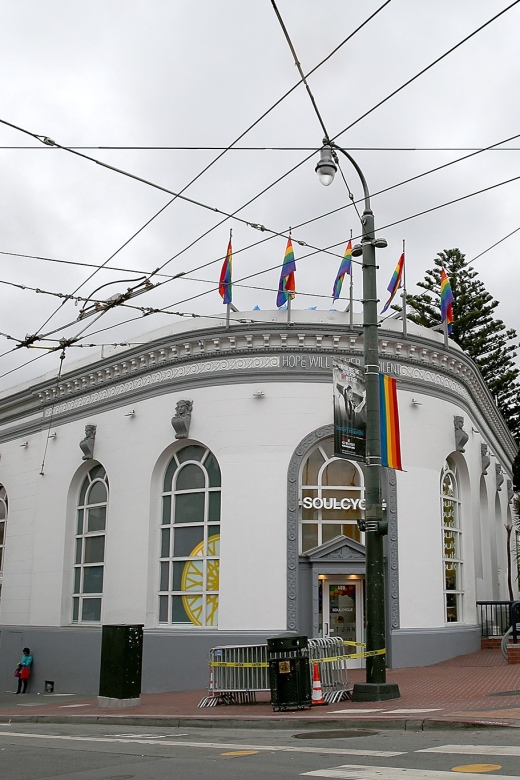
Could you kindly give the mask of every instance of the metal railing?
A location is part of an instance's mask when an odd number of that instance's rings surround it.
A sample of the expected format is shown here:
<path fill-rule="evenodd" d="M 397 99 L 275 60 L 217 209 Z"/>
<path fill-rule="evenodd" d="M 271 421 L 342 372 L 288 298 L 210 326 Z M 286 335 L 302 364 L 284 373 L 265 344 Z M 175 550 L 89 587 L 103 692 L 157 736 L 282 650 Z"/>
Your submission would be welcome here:
<path fill-rule="evenodd" d="M 508 601 L 476 601 L 482 638 L 502 638 L 511 626 L 511 608 L 514 602 Z"/>
<path fill-rule="evenodd" d="M 205 707 L 227 704 L 252 703 L 256 701 L 256 692 L 270 691 L 268 652 L 267 644 L 252 646 L 224 646 L 213 648 L 208 655 L 209 669 L 209 678 L 208 695 L 203 698 L 198 706 Z M 309 662 L 312 680 L 313 667 L 316 662 L 319 668 L 324 698 L 327 703 L 337 702 L 349 696 L 347 664 L 349 657 L 349 650 L 338 636 L 320 639 L 309 639 L 308 648 L 301 651 L 302 655 L 309 658 Z"/>

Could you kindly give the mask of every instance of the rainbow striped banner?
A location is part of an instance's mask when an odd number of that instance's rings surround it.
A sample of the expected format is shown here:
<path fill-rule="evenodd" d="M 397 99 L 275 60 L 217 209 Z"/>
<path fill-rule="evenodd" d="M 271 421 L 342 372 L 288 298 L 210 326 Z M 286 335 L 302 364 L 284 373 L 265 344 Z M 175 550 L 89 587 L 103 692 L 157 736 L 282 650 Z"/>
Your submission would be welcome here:
<path fill-rule="evenodd" d="M 454 297 L 449 280 L 443 267 L 441 271 L 440 294 L 441 317 L 442 323 L 447 322 L 447 332 L 451 335 L 453 328 L 454 317 L 453 310 Z"/>
<path fill-rule="evenodd" d="M 334 303 L 340 296 L 343 282 L 345 274 L 349 275 L 351 274 L 352 254 L 352 242 L 349 240 L 335 280 L 332 293 L 333 301 Z"/>
<path fill-rule="evenodd" d="M 398 289 L 401 287 L 403 278 L 404 264 L 405 257 L 403 252 L 399 259 L 387 289 L 390 294 L 390 296 L 381 312 L 381 314 L 385 313 L 392 301 Z"/>
<path fill-rule="evenodd" d="M 400 433 L 396 383 L 396 379 L 384 374 L 379 374 L 381 438 L 381 465 L 392 469 L 402 470 L 400 440 Z"/>
<path fill-rule="evenodd" d="M 295 277 L 296 265 L 291 238 L 289 238 L 287 244 L 281 272 L 277 297 L 277 307 L 279 308 L 295 297 Z"/>
<path fill-rule="evenodd" d="M 219 292 L 223 300 L 223 304 L 230 304 L 232 301 L 232 241 L 230 236 L 226 256 L 221 271 L 219 283 Z"/>

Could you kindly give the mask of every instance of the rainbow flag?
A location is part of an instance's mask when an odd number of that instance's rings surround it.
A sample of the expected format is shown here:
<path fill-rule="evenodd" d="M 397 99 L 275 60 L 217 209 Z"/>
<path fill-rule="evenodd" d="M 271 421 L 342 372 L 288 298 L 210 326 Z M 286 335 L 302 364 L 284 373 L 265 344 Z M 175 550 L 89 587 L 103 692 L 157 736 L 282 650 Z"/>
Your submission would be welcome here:
<path fill-rule="evenodd" d="M 379 374 L 380 405 L 381 439 L 381 465 L 390 468 L 402 470 L 400 443 L 400 435 L 398 405 L 397 400 L 396 380 L 388 375 Z"/>
<path fill-rule="evenodd" d="M 441 271 L 440 295 L 441 317 L 442 322 L 447 322 L 447 330 L 450 335 L 452 333 L 454 320 L 453 309 L 454 297 L 449 280 L 443 267 Z"/>
<path fill-rule="evenodd" d="M 232 241 L 230 236 L 226 256 L 221 271 L 219 283 L 219 292 L 223 300 L 223 304 L 230 304 L 232 301 Z"/>
<path fill-rule="evenodd" d="M 387 289 L 390 294 L 390 296 L 381 312 L 382 315 L 389 307 L 397 291 L 402 285 L 404 266 L 404 251 L 399 259 Z"/>
<path fill-rule="evenodd" d="M 345 274 L 351 275 L 352 253 L 352 245 L 351 240 L 349 240 L 335 280 L 332 293 L 333 301 L 334 302 L 340 297 L 343 281 Z"/>
<path fill-rule="evenodd" d="M 291 237 L 288 240 L 281 272 L 277 297 L 277 307 L 279 308 L 295 297 L 295 275 L 296 267 Z"/>

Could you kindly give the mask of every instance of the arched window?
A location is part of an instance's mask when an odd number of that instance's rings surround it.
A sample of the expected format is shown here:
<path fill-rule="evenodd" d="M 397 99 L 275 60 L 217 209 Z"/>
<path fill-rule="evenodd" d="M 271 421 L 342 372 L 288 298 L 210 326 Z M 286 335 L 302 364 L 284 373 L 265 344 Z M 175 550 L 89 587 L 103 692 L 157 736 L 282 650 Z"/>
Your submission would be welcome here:
<path fill-rule="evenodd" d="M 104 468 L 100 465 L 96 465 L 89 471 L 82 483 L 77 510 L 74 569 L 72 623 L 89 623 L 101 621 L 101 611 L 104 571 L 106 526 L 108 502 L 108 481 Z"/>
<path fill-rule="evenodd" d="M 218 626 L 221 478 L 219 465 L 211 452 L 205 447 L 198 445 L 189 445 L 175 453 L 168 466 L 164 478 L 162 504 L 159 603 L 159 620 L 161 624 L 175 625 Z"/>
<path fill-rule="evenodd" d="M 1 595 L 3 567 L 6 533 L 6 528 L 8 512 L 8 503 L 6 491 L 2 484 L 0 486 L 0 598 Z"/>
<path fill-rule="evenodd" d="M 462 534 L 460 520 L 460 499 L 459 484 L 455 465 L 449 458 L 444 464 L 441 476 L 441 508 L 443 543 L 445 618 L 446 623 L 462 622 L 462 600 L 463 596 L 462 575 Z"/>
<path fill-rule="evenodd" d="M 361 535 L 356 521 L 364 516 L 364 492 L 362 471 L 356 463 L 342 458 L 335 458 L 333 440 L 329 439 L 319 444 L 309 455 L 302 469 L 300 503 L 301 507 L 300 538 L 300 551 L 303 553 L 330 540 L 339 535 L 345 535 L 357 541 L 361 541 Z"/>

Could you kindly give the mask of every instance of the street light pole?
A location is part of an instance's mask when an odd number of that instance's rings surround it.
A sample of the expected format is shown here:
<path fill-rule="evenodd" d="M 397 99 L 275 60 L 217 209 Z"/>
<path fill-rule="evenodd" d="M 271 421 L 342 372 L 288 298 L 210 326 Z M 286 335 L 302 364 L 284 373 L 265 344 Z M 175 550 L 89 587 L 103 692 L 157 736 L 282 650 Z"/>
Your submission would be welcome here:
<path fill-rule="evenodd" d="M 386 682 L 385 635 L 385 597 L 383 536 L 387 531 L 382 519 L 381 484 L 381 439 L 380 428 L 377 282 L 375 248 L 388 246 L 386 240 L 375 238 L 374 216 L 371 208 L 368 186 L 362 171 L 350 154 L 336 144 L 325 139 L 316 171 L 322 184 L 328 186 L 333 180 L 336 170 L 335 154 L 338 150 L 347 157 L 356 170 L 363 186 L 364 196 L 364 210 L 361 218 L 362 230 L 361 245 L 356 245 L 352 251 L 353 256 L 362 256 L 363 284 L 363 333 L 364 361 L 367 419 L 366 437 L 365 518 L 366 574 L 366 648 L 368 655 L 366 661 L 366 683 L 355 683 L 352 697 L 353 701 L 379 701 L 400 697 L 398 684 Z"/>

